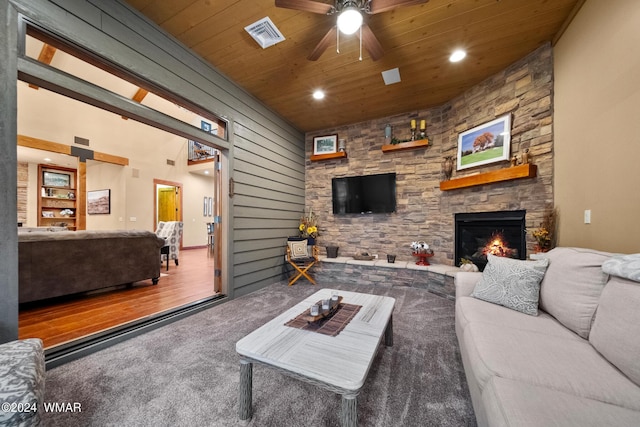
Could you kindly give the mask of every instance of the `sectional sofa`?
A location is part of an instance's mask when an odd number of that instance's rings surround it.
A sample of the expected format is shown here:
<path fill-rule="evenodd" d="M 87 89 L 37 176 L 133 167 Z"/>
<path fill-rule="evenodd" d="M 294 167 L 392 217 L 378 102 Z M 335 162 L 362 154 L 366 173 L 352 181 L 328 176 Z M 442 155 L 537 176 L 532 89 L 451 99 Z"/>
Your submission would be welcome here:
<path fill-rule="evenodd" d="M 482 273 L 458 273 L 456 277 L 456 331 L 473 404 L 479 426 L 640 426 L 640 254 L 623 256 L 577 248 L 557 248 L 540 257 L 533 264 L 517 265 L 510 263 L 503 269 L 488 268 Z M 523 275 L 542 277 L 538 288 L 518 289 L 521 284 L 521 268 L 539 269 Z M 517 263 L 532 263 L 528 261 L 513 260 Z"/>
<path fill-rule="evenodd" d="M 19 259 L 19 302 L 23 303 L 95 290 L 150 279 L 156 284 L 160 276 L 160 250 L 165 244 L 165 240 L 151 231 L 134 230 L 94 231 L 85 230 L 81 231 L 38 231 L 18 233 Z"/>

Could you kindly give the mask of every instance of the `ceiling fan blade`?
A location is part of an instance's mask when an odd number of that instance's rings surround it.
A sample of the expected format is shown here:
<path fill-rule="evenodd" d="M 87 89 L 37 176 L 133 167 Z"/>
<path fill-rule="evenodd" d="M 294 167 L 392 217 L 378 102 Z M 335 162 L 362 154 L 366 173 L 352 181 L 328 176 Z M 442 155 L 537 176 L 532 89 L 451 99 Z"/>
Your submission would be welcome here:
<path fill-rule="evenodd" d="M 311 61 L 315 61 L 319 59 L 319 58 L 329 46 L 336 38 L 336 34 L 337 28 L 336 26 L 332 27 L 309 55 L 307 59 Z"/>
<path fill-rule="evenodd" d="M 389 11 L 402 6 L 411 6 L 426 3 L 430 0 L 372 0 L 370 7 L 370 13 L 373 14 Z"/>
<path fill-rule="evenodd" d="M 275 6 L 277 7 L 286 8 L 309 12 L 321 14 L 328 14 L 335 10 L 333 5 L 322 3 L 310 0 L 275 0 Z"/>
<path fill-rule="evenodd" d="M 373 32 L 367 24 L 362 24 L 362 41 L 363 45 L 370 55 L 373 61 L 376 61 L 381 58 L 384 54 L 384 50 L 382 46 L 376 37 Z"/>

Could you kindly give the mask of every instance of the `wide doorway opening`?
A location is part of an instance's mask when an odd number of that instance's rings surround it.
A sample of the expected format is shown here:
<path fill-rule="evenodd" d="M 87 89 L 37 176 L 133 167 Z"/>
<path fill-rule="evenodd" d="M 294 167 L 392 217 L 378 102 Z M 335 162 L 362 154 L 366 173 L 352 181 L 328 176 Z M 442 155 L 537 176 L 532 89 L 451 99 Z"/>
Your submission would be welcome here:
<path fill-rule="evenodd" d="M 207 160 L 210 164 L 192 167 L 188 148 L 192 140 L 169 126 L 159 128 L 98 106 L 101 102 L 84 99 L 80 101 L 44 81 L 32 82 L 28 77 L 18 83 L 18 167 L 24 195 L 19 201 L 18 211 L 23 233 L 31 229 L 41 232 L 38 220 L 42 191 L 37 181 L 43 165 L 53 168 L 57 166 L 76 171 L 77 181 L 60 201 L 73 206 L 66 221 L 57 221 L 60 212 L 50 208 L 58 224 L 75 219 L 79 230 L 109 232 L 143 230 L 154 233 L 160 221 L 180 223 L 179 262 L 163 264 L 156 284 L 150 279 L 20 304 L 19 321 L 19 338 L 39 337 L 44 341 L 47 354 L 61 353 L 104 338 L 111 338 L 120 331 L 131 330 L 217 300 L 226 294 L 226 281 L 223 266 L 224 254 L 222 230 L 218 225 L 215 231 L 217 245 L 212 249 L 209 225 L 214 219 L 203 208 L 203 200 L 209 200 L 216 211 L 217 225 L 221 222 L 223 207 L 221 180 L 226 162 L 225 154 L 211 146 L 207 138 L 197 141 L 215 151 L 216 155 Z M 107 67 L 97 67 L 77 56 L 70 54 L 68 46 L 65 50 L 56 50 L 48 65 L 109 90 L 113 93 L 135 99 L 140 87 L 109 72 Z M 197 128 L 205 121 L 212 122 L 211 114 L 196 114 L 150 90 L 136 101 Z M 26 56 L 39 58 L 43 51 L 51 49 L 50 41 L 27 36 Z M 89 271 L 87 264 L 102 260 L 80 258 L 59 268 Z M 94 210 L 86 197 L 96 193 L 109 200 Z M 215 174 L 203 174 L 204 166 L 216 170 Z M 18 286 L 28 286 L 23 275 Z M 99 282 L 104 278 L 94 277 Z"/>

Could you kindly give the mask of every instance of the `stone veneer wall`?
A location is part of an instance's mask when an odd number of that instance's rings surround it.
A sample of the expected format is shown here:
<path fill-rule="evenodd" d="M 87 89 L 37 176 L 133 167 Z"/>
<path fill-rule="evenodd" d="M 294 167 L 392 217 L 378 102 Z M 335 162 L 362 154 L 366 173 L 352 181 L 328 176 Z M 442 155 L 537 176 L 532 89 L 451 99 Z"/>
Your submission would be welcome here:
<path fill-rule="evenodd" d="M 22 222 L 24 226 L 26 226 L 27 216 L 27 204 L 28 182 L 28 163 L 24 162 L 18 162 L 17 167 L 17 221 Z"/>
<path fill-rule="evenodd" d="M 525 209 L 527 228 L 539 226 L 546 208 L 553 206 L 553 62 L 551 45 L 545 45 L 442 106 L 306 134 L 306 209 L 312 208 L 319 218 L 319 246 L 338 245 L 340 257 L 364 251 L 384 257 L 387 253 L 396 254 L 398 260 L 411 260 L 410 242 L 418 240 L 428 242 L 436 253 L 431 262 L 454 265 L 454 213 Z M 441 164 L 445 156 L 457 157 L 457 134 L 508 113 L 512 114 L 511 154 L 520 154 L 527 147 L 538 169 L 537 177 L 442 192 L 438 187 L 442 177 Z M 331 178 L 336 177 L 382 173 L 397 172 L 397 210 L 393 214 L 345 215 L 332 215 Z M 384 128 L 387 123 L 393 124 L 395 136 L 400 139 L 408 138 L 410 119 L 426 119 L 429 147 L 417 150 L 383 153 L 380 148 L 384 143 Z M 313 136 L 337 134 L 340 139 L 346 139 L 347 159 L 311 162 Z M 507 161 L 454 172 L 453 178 L 509 167 Z M 528 235 L 527 248 L 531 251 L 535 241 Z"/>

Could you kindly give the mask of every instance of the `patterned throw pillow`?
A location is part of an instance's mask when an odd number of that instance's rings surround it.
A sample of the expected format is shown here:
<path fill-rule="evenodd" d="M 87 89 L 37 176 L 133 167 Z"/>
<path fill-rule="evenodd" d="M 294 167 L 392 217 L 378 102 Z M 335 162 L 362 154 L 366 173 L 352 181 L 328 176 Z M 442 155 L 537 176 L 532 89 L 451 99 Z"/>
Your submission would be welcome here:
<path fill-rule="evenodd" d="M 549 261 L 545 259 L 534 261 L 525 261 L 488 255 L 488 263 L 480 280 L 475 287 L 471 296 L 486 301 L 516 310 L 529 315 L 537 316 L 540 285 L 546 271 Z"/>
<path fill-rule="evenodd" d="M 308 258 L 307 240 L 293 241 L 288 241 L 290 251 L 290 255 L 291 259 L 299 259 Z"/>

